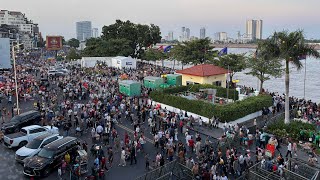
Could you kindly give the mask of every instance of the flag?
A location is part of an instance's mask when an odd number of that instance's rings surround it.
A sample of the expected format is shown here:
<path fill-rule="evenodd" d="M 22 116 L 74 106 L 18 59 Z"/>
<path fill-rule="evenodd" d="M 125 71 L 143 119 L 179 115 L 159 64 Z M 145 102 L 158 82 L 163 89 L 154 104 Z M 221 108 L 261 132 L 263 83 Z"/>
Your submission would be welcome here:
<path fill-rule="evenodd" d="M 222 56 L 227 54 L 227 47 L 223 48 L 220 52 L 219 50 L 218 56 Z"/>
<path fill-rule="evenodd" d="M 168 46 L 164 48 L 164 52 L 166 53 L 170 52 L 170 51 L 172 47 L 171 45 L 169 46 Z"/>
<path fill-rule="evenodd" d="M 305 55 L 300 55 L 299 57 L 298 55 L 298 60 L 305 60 L 307 56 Z"/>

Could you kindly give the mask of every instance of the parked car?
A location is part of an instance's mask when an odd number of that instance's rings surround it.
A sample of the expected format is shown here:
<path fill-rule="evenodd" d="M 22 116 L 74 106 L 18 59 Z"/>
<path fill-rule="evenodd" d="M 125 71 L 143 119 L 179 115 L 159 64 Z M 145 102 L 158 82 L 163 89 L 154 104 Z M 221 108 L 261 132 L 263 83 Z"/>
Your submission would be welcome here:
<path fill-rule="evenodd" d="M 48 129 L 48 128 L 37 125 L 30 125 L 32 126 L 23 127 L 18 133 L 8 134 L 4 136 L 4 145 L 8 147 L 9 148 L 18 147 L 22 147 L 26 145 L 27 143 L 31 141 L 35 138 L 46 133 L 51 132 L 52 132 L 52 129 Z M 58 128 L 55 127 L 55 129 L 58 129 Z M 55 130 L 57 131 L 59 130 Z"/>
<path fill-rule="evenodd" d="M 1 131 L 5 134 L 16 133 L 14 132 L 19 132 L 22 127 L 31 126 L 29 125 L 39 124 L 41 120 L 41 116 L 39 111 L 32 110 L 13 117 L 8 123 L 4 123 L 2 127 L 1 126 Z"/>
<path fill-rule="evenodd" d="M 63 160 L 66 153 L 72 154 L 76 154 L 78 149 L 78 143 L 77 138 L 73 137 L 65 137 L 61 139 L 51 143 L 43 147 L 35 156 L 28 158 L 27 157 L 24 161 L 24 169 L 23 173 L 28 176 L 39 177 L 45 177 L 49 175 L 52 170 L 61 165 L 62 161 Z"/>
<path fill-rule="evenodd" d="M 59 134 L 46 133 L 44 134 L 39 136 L 34 139 L 27 144 L 26 146 L 22 147 L 16 151 L 15 158 L 17 162 L 23 163 L 23 160 L 27 157 L 31 157 L 38 153 L 44 146 L 53 142 L 59 139 L 62 139 L 63 137 L 64 136 L 59 136 Z"/>
<path fill-rule="evenodd" d="M 48 71 L 48 76 L 55 76 L 57 72 L 58 71 L 53 69 Z"/>

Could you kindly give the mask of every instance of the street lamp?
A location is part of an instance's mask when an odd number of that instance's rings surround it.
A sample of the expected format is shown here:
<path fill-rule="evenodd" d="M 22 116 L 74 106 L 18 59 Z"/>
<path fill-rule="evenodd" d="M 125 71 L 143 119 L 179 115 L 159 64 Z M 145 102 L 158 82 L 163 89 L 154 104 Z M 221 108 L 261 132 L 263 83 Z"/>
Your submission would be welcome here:
<path fill-rule="evenodd" d="M 19 50 L 19 46 L 23 45 L 22 42 L 21 44 L 17 44 L 12 46 L 12 54 L 13 60 L 14 72 L 15 86 L 16 98 L 17 112 L 18 116 L 20 114 L 19 103 L 18 87 L 17 80 L 16 64 L 15 49 L 16 46 Z"/>

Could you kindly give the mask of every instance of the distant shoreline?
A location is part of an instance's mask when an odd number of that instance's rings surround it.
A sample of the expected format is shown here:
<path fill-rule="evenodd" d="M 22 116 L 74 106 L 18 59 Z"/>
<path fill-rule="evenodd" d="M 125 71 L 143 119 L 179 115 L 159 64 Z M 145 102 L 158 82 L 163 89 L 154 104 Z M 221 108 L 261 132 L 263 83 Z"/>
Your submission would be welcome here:
<path fill-rule="evenodd" d="M 216 48 L 222 48 L 226 47 L 231 48 L 241 48 L 256 49 L 257 47 L 257 45 L 255 44 L 211 44 Z M 160 43 L 156 45 L 160 46 L 162 45 L 163 46 L 171 45 L 168 43 Z M 320 44 L 315 44 L 315 48 L 316 50 L 320 50 Z"/>
<path fill-rule="evenodd" d="M 256 49 L 257 47 L 257 45 L 255 44 L 214 44 L 212 45 L 216 48 L 222 48 L 226 47 L 231 48 L 241 48 Z M 318 44 L 316 44 L 315 47 L 316 50 L 320 50 L 320 45 Z"/>

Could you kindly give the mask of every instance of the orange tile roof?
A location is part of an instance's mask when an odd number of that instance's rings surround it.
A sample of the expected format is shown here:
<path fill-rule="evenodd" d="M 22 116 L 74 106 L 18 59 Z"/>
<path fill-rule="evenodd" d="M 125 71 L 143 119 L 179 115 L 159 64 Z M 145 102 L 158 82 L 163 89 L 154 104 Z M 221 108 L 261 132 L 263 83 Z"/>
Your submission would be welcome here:
<path fill-rule="evenodd" d="M 228 72 L 228 70 L 218 66 L 216 66 L 209 64 L 202 64 L 181 70 L 177 70 L 176 73 L 184 74 L 189 75 L 198 76 L 202 77 L 209 76 L 225 74 L 229 73 Z"/>

